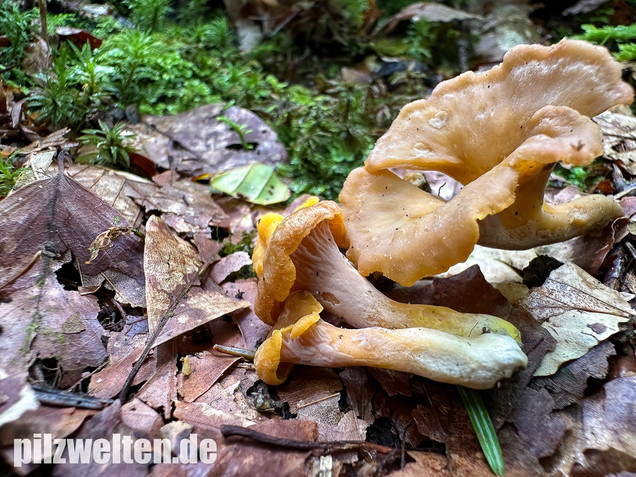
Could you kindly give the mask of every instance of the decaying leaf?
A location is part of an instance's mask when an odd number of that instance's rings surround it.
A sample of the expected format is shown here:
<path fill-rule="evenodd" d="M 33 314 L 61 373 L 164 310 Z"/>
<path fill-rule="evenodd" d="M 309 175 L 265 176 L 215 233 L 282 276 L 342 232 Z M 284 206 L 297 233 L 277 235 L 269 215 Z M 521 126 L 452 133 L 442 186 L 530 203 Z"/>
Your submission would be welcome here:
<path fill-rule="evenodd" d="M 97 319 L 99 308 L 96 298 L 91 296 L 81 296 L 78 291 L 66 290 L 55 280 L 55 275 L 46 275 L 43 260 L 39 260 L 29 271 L 14 282 L 15 289 L 8 299 L 0 301 L 0 367 L 6 369 L 17 369 L 25 371 L 36 359 L 56 359 L 61 386 L 69 386 L 78 380 L 86 367 L 99 367 L 107 358 L 106 350 L 102 342 L 104 330 Z"/>
<path fill-rule="evenodd" d="M 121 214 L 65 174 L 60 173 L 51 178 L 31 183 L 0 202 L 0 268 L 5 271 L 0 278 L 0 288 L 8 284 L 26 270 L 38 253 L 45 253 L 53 257 L 59 257 L 69 250 L 75 259 L 81 275 L 83 284 L 98 286 L 105 280 L 118 292 L 118 300 L 143 306 L 143 287 L 144 279 L 141 259 L 143 246 L 139 238 L 129 235 L 121 238 L 89 264 L 84 263 L 90 259 L 89 247 L 94 238 L 111 226 L 130 226 Z"/>
<path fill-rule="evenodd" d="M 600 126 L 603 135 L 604 151 L 604 156 L 608 158 L 619 162 L 629 171 L 631 175 L 636 175 L 636 117 L 611 110 L 608 110 L 592 119 Z"/>
<path fill-rule="evenodd" d="M 200 107 L 182 114 L 162 117 L 152 116 L 144 116 L 141 123 L 129 127 L 136 135 L 135 146 L 160 167 L 167 169 L 174 169 L 192 176 L 211 174 L 257 162 L 276 164 L 287 160 L 287 154 L 284 147 L 277 139 L 276 133 L 255 114 L 245 109 L 235 106 L 225 109 L 225 104 L 217 103 Z M 228 118 L 225 122 L 217 119 L 221 116 Z M 244 143 L 251 147 L 246 150 Z"/>
<path fill-rule="evenodd" d="M 272 166 L 265 164 L 251 164 L 220 173 L 214 176 L 210 183 L 213 188 L 225 193 L 234 197 L 242 197 L 249 202 L 261 205 L 267 205 L 279 203 L 288 199 L 291 195 L 291 191 L 287 185 L 276 175 Z"/>
<path fill-rule="evenodd" d="M 26 376 L 22 373 L 18 373 L 9 375 L 4 369 L 0 368 L 0 427 L 17 420 L 26 412 L 35 410 L 40 406 L 31 387 L 26 381 Z M 9 445 L 11 442 L 0 442 L 0 446 Z M 7 431 L 3 430 L 3 434 Z"/>
<path fill-rule="evenodd" d="M 619 324 L 627 322 L 634 314 L 631 307 L 618 292 L 608 288 L 574 264 L 566 264 L 552 272 L 544 284 L 540 287 L 532 290 L 530 294 L 518 304 L 530 313 L 547 329 L 557 342 L 555 350 L 546 355 L 534 376 L 547 376 L 555 373 L 561 364 L 584 355 L 591 348 L 619 331 Z"/>
<path fill-rule="evenodd" d="M 136 188 L 128 194 L 131 198 L 148 212 L 161 212 L 162 219 L 177 232 L 192 235 L 198 233 L 210 235 L 212 227 L 229 227 L 227 213 L 210 196 L 208 187 L 188 180 L 182 179 L 171 171 L 167 171 L 152 178 L 159 187 Z"/>
<path fill-rule="evenodd" d="M 218 291 L 205 290 L 198 286 L 202 264 L 195 249 L 188 243 L 174 235 L 162 220 L 153 215 L 146 225 L 146 237 L 144 259 L 146 278 L 146 291 L 149 329 L 152 334 L 166 316 L 168 319 L 155 342 L 155 346 L 231 312 L 248 307 L 248 302 L 235 300 Z"/>

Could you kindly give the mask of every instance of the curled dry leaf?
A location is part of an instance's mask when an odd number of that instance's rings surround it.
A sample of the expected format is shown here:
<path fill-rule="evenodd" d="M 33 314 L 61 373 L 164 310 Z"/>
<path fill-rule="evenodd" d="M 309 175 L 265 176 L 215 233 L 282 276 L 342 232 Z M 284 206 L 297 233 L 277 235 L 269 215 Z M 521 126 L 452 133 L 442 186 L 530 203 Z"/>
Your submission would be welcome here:
<path fill-rule="evenodd" d="M 533 291 L 518 304 L 533 315 L 557 341 L 555 350 L 546 355 L 534 376 L 547 376 L 555 373 L 561 364 L 584 355 L 591 348 L 619 331 L 619 323 L 625 323 L 635 316 L 631 307 L 618 292 L 610 289 L 573 264 L 566 264 L 552 272 L 543 285 Z"/>

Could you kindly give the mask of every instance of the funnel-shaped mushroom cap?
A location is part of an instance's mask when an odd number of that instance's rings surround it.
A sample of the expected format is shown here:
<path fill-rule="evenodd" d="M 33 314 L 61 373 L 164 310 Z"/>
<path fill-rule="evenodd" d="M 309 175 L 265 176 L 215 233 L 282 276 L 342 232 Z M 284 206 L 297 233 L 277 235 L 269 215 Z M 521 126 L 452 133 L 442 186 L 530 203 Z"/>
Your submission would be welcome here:
<path fill-rule="evenodd" d="M 484 220 L 482 244 L 510 248 L 521 248 L 568 239 L 603 225 L 621 214 L 622 210 L 609 199 L 585 199 L 574 204 L 551 208 L 543 204 L 544 185 L 555 162 L 561 161 L 575 165 L 587 164 L 603 152 L 600 129 L 589 118 L 566 106 L 544 106 L 524 123 L 515 149 L 466 185 L 454 198 L 443 204 L 387 172 L 369 173 L 368 169 L 352 171 L 339 195 L 351 244 L 347 256 L 355 262 L 363 275 L 378 271 L 403 285 L 409 286 L 424 276 L 444 272 L 451 266 L 467 258 L 480 237 L 479 222 Z M 509 233 L 499 234 L 505 228 L 511 229 Z M 497 141 L 493 140 L 493 149 L 497 148 Z M 418 195 L 422 204 L 416 203 Z M 585 205 L 594 207 L 586 210 Z"/>
<path fill-rule="evenodd" d="M 340 198 L 351 245 L 346 256 L 356 264 L 361 275 L 368 275 L 376 271 L 405 286 L 409 286 L 422 277 L 443 272 L 455 264 L 467 259 L 479 237 L 478 220 L 502 210 L 513 202 L 518 175 L 513 168 L 499 166 L 499 170 L 489 172 L 477 181 L 464 188 L 449 202 L 444 202 L 388 171 L 380 171 L 373 175 L 362 168 L 356 169 L 350 173 L 343 187 Z M 494 172 L 501 172 L 496 178 Z"/>
<path fill-rule="evenodd" d="M 550 221 L 550 215 L 543 212 L 543 193 L 545 182 L 554 162 L 564 158 L 575 164 L 584 163 L 597 155 L 602 148 L 599 130 L 591 120 L 568 108 L 550 106 L 542 109 L 526 125 L 527 139 L 503 161 L 466 186 L 447 203 L 423 191 L 385 170 L 372 174 L 361 168 L 351 172 L 339 194 L 351 245 L 346 255 L 357 264 L 359 272 L 364 275 L 377 271 L 405 286 L 409 286 L 422 277 L 443 272 L 455 264 L 467 259 L 480 237 L 479 221 L 508 209 L 513 217 L 522 220 L 534 219 L 535 226 L 549 226 L 548 232 L 534 230 L 536 237 L 558 241 L 583 233 L 598 224 L 599 220 L 587 222 L 588 218 L 598 218 L 598 208 L 588 212 L 578 210 L 575 218 L 567 214 L 576 210 L 562 207 L 560 219 Z M 612 215 L 606 220 L 611 220 L 620 209 L 609 199 L 602 199 L 606 206 L 601 216 Z M 488 237 L 496 237 L 498 223 L 503 227 L 513 222 L 505 216 L 506 221 L 489 223 Z"/>
<path fill-rule="evenodd" d="M 306 236 L 322 222 L 327 222 L 333 238 L 337 245 L 344 247 L 348 245 L 341 211 L 337 204 L 331 201 L 323 201 L 309 207 L 302 207 L 284 219 L 285 227 L 275 226 L 263 255 L 261 268 L 262 274 L 258 282 L 258 291 L 255 303 L 255 314 L 268 324 L 274 324 L 282 308 L 282 304 L 290 293 L 296 280 L 296 269 L 291 257 Z"/>
<path fill-rule="evenodd" d="M 508 336 L 486 333 L 471 337 L 460 337 L 442 331 L 423 328 L 412 328 L 393 330 L 376 327 L 357 329 L 341 329 L 326 322 L 318 317 L 323 308 L 307 291 L 297 291 L 288 297 L 275 329 L 257 351 L 254 362 L 258 376 L 268 384 L 277 385 L 285 381 L 293 365 L 298 364 L 329 367 L 367 366 L 408 372 L 442 382 L 461 385 L 477 389 L 488 389 L 501 379 L 511 376 L 514 371 L 527 365 L 527 358 L 513 338 Z"/>
<path fill-rule="evenodd" d="M 442 171 L 464 184 L 471 182 L 513 153 L 529 136 L 527 129 L 535 113 L 546 106 L 566 106 L 585 116 L 592 117 L 617 104 L 630 104 L 633 100 L 633 89 L 621 79 L 621 67 L 604 48 L 581 41 L 563 40 L 554 46 L 523 45 L 513 48 L 504 56 L 503 63 L 484 73 L 468 72 L 438 85 L 428 99 L 412 102 L 404 107 L 386 134 L 379 139 L 364 165 L 371 172 L 394 167 Z"/>

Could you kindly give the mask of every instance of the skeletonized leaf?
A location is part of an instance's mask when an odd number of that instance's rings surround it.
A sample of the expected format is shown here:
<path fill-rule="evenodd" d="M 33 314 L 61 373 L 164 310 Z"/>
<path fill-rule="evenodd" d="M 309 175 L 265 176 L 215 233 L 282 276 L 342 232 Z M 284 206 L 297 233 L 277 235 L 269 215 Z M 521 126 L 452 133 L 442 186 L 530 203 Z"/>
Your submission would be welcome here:
<path fill-rule="evenodd" d="M 619 324 L 628 321 L 633 312 L 630 306 L 617 291 L 608 288 L 576 265 L 568 263 L 553 271 L 543 285 L 535 289 L 518 304 L 529 312 L 547 329 L 557 342 L 556 349 L 545 356 L 534 376 L 547 376 L 555 373 L 561 364 L 584 355 L 587 351 L 620 330 Z"/>
<path fill-rule="evenodd" d="M 281 202 L 286 200 L 290 197 L 291 192 L 287 185 L 282 182 L 274 172 L 273 167 L 265 164 L 252 164 L 224 172 L 217 175 L 211 180 L 211 186 L 220 191 L 233 196 L 241 196 L 250 202 L 261 205 L 267 205 Z"/>

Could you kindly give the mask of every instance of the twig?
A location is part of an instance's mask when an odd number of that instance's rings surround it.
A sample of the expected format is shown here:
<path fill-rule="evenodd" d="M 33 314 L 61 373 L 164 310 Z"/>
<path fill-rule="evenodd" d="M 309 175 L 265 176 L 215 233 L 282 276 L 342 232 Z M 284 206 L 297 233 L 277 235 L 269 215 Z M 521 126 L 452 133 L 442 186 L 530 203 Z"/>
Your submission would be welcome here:
<path fill-rule="evenodd" d="M 214 350 L 227 354 L 240 357 L 248 361 L 253 361 L 255 355 L 254 351 L 248 349 L 222 345 L 216 343 L 213 347 Z"/>
<path fill-rule="evenodd" d="M 393 448 L 363 441 L 340 441 L 320 442 L 302 441 L 277 437 L 262 433 L 245 427 L 230 425 L 222 425 L 220 428 L 222 435 L 226 438 L 236 436 L 244 437 L 262 443 L 277 447 L 281 447 L 290 449 L 305 450 L 326 449 L 332 451 L 337 451 L 359 449 L 370 451 L 374 451 L 383 454 L 389 454 L 395 451 Z"/>
<path fill-rule="evenodd" d="M 46 44 L 49 45 L 48 31 L 47 22 L 47 15 L 46 0 L 38 0 L 40 18 L 41 28 L 41 35 Z"/>
<path fill-rule="evenodd" d="M 104 400 L 67 391 L 56 389 L 51 389 L 35 385 L 31 385 L 39 402 L 49 405 L 57 406 L 72 407 L 97 410 L 102 409 L 105 405 L 114 402 L 111 400 Z"/>
<path fill-rule="evenodd" d="M 149 336 L 144 349 L 129 374 L 118 396 L 122 404 L 126 403 L 130 387 L 134 379 L 150 352 L 154 347 L 154 343 L 159 336 L 169 319 L 174 316 L 174 312 L 179 304 L 186 296 L 194 284 L 187 282 L 182 290 L 161 317 L 156 327 L 150 336 Z M 197 281 L 211 262 L 202 264 L 195 276 Z"/>

